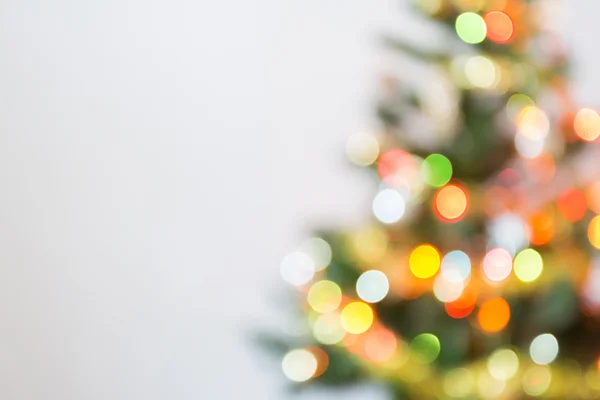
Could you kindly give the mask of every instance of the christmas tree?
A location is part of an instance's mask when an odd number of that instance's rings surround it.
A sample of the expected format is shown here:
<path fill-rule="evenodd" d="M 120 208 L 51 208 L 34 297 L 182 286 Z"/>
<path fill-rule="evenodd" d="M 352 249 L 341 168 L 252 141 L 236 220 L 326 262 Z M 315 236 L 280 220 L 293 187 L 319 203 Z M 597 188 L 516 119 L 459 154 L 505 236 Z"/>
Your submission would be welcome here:
<path fill-rule="evenodd" d="M 576 106 L 569 93 L 567 59 L 556 33 L 543 24 L 551 2 L 516 0 L 414 0 L 414 9 L 446 34 L 443 46 L 427 48 L 394 38 L 385 39 L 391 50 L 407 54 L 429 72 L 428 78 L 385 77 L 377 110 L 380 132 L 354 134 L 347 143 L 347 158 L 379 184 L 372 203 L 372 223 L 346 232 L 320 231 L 282 259 L 282 278 L 295 287 L 307 329 L 281 342 L 283 373 L 297 385 L 344 385 L 364 381 L 378 382 L 389 387 L 392 399 L 524 399 L 534 397 L 554 399 L 600 399 L 600 259 L 596 253 L 600 246 L 600 154 L 594 142 L 600 135 L 600 115 L 593 109 Z"/>

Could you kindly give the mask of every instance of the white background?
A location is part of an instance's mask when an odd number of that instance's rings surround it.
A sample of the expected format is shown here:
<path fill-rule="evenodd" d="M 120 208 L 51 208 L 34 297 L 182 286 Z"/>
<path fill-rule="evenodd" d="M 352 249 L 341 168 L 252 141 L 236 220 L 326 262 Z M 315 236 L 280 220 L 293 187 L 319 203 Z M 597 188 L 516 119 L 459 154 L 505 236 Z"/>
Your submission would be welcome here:
<path fill-rule="evenodd" d="M 280 258 L 313 226 L 350 226 L 366 216 L 371 189 L 361 175 L 345 165 L 342 148 L 350 133 L 375 127 L 371 112 L 379 74 L 392 68 L 402 72 L 378 46 L 377 35 L 388 30 L 418 37 L 424 30 L 396 1 L 334 0 L 243 1 L 169 0 L 21 0 L 4 2 L 0 8 L 0 334 L 0 397 L 11 400 L 252 399 L 289 399 L 278 364 L 256 350 L 250 339 L 252 330 L 280 325 L 285 294 L 277 272 Z M 578 64 L 576 92 L 581 104 L 599 106 L 598 3 L 594 0 L 564 1 L 560 23 L 567 27 L 567 41 Z M 374 388 L 363 388 L 338 398 L 384 398 Z M 309 392 L 302 397 L 335 399 L 334 394 Z"/>

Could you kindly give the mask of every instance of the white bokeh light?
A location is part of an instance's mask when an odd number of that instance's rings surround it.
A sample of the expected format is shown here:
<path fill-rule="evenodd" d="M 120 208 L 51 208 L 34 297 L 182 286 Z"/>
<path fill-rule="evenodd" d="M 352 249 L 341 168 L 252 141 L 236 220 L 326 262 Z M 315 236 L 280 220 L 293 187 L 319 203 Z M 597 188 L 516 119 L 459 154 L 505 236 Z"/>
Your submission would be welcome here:
<path fill-rule="evenodd" d="M 324 239 L 317 237 L 312 237 L 304 241 L 300 247 L 300 250 L 304 253 L 310 256 L 313 261 L 315 270 L 320 271 L 324 269 L 328 266 L 331 261 L 332 257 L 332 251 L 330 246 Z"/>
<path fill-rule="evenodd" d="M 529 230 L 526 221 L 516 214 L 510 213 L 503 213 L 493 220 L 491 222 L 488 227 L 489 241 L 490 248 L 493 247 L 500 247 L 506 249 L 513 256 L 519 251 L 525 248 L 529 245 Z"/>
<path fill-rule="evenodd" d="M 436 278 L 434 282 L 433 289 L 434 294 L 437 299 L 443 302 L 451 302 L 458 299 L 462 295 L 464 288 L 464 284 L 462 280 L 448 281 L 443 274 L 439 274 Z"/>
<path fill-rule="evenodd" d="M 471 275 L 471 262 L 467 254 L 459 250 L 449 252 L 445 255 L 441 263 L 441 273 L 448 282 L 464 282 Z"/>
<path fill-rule="evenodd" d="M 308 254 L 298 251 L 290 253 L 284 257 L 281 263 L 280 270 L 282 276 L 284 280 L 295 286 L 301 286 L 311 281 L 315 272 L 314 260 Z"/>
<path fill-rule="evenodd" d="M 371 270 L 363 273 L 357 280 L 356 289 L 360 298 L 366 302 L 371 303 L 375 303 L 381 301 L 388 294 L 389 288 L 389 280 L 383 272 L 376 270 Z"/>
<path fill-rule="evenodd" d="M 557 339 L 551 334 L 541 334 L 535 338 L 532 342 L 530 346 L 530 355 L 532 360 L 537 364 L 542 365 L 546 365 L 552 363 L 556 358 L 558 354 L 559 350 L 559 345 Z"/>
<path fill-rule="evenodd" d="M 346 153 L 351 162 L 359 166 L 367 166 L 373 163 L 377 158 L 379 154 L 379 145 L 375 137 L 369 134 L 363 133 L 358 133 L 351 136 L 348 140 L 346 146 Z"/>
<path fill-rule="evenodd" d="M 545 145 L 545 138 L 534 139 L 521 135 L 517 134 L 514 139 L 515 141 L 515 147 L 518 153 L 525 158 L 530 159 L 534 158 L 540 155 L 544 149 Z"/>
<path fill-rule="evenodd" d="M 310 379 L 315 373 L 317 369 L 317 359 L 310 351 L 303 349 L 297 349 L 289 352 L 285 355 L 282 361 L 282 369 L 285 376 L 289 379 L 295 382 L 304 382 Z"/>
<path fill-rule="evenodd" d="M 400 220 L 404 214 L 406 206 L 405 201 L 401 194 L 396 190 L 387 188 L 380 191 L 373 200 L 373 212 L 377 219 L 384 223 L 389 224 L 394 223 Z"/>

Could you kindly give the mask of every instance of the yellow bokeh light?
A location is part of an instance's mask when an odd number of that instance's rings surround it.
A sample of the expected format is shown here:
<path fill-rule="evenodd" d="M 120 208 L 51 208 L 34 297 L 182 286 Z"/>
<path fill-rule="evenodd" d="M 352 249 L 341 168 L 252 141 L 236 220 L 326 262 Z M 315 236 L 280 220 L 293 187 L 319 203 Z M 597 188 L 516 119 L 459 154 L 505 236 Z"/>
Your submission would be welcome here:
<path fill-rule="evenodd" d="M 450 396 L 456 398 L 461 398 L 466 397 L 473 391 L 475 382 L 473 374 L 467 368 L 458 368 L 448 372 L 444 378 L 443 387 L 445 392 Z"/>
<path fill-rule="evenodd" d="M 522 109 L 517 119 L 518 134 L 522 135 L 532 140 L 539 140 L 544 138 L 548 135 L 550 126 L 549 119 L 544 111 L 534 106 L 527 106 Z"/>
<path fill-rule="evenodd" d="M 522 382 L 524 390 L 528 395 L 533 396 L 539 396 L 543 394 L 549 388 L 552 378 L 550 370 L 547 366 L 533 366 L 528 369 L 523 378 Z"/>
<path fill-rule="evenodd" d="M 320 313 L 328 313 L 337 309 L 341 302 L 342 298 L 342 292 L 339 286 L 334 282 L 325 280 L 315 283 L 309 290 L 307 297 L 308 304 L 316 311 Z"/>
<path fill-rule="evenodd" d="M 313 324 L 312 329 L 313 335 L 318 342 L 327 345 L 332 345 L 341 341 L 345 337 L 346 333 L 341 324 L 341 318 L 339 313 L 336 312 L 332 313 L 320 315 Z"/>
<path fill-rule="evenodd" d="M 475 87 L 485 89 L 493 89 L 497 84 L 500 71 L 492 60 L 484 56 L 473 56 L 466 61 L 465 68 L 465 74 L 469 82 Z"/>
<path fill-rule="evenodd" d="M 372 325 L 374 317 L 373 312 L 371 307 L 365 303 L 357 301 L 358 302 L 352 302 L 345 306 L 341 313 L 341 325 L 348 333 L 355 334 L 360 334 L 368 330 Z"/>
<path fill-rule="evenodd" d="M 421 245 L 414 249 L 410 255 L 409 260 L 409 266 L 412 273 L 418 278 L 425 279 L 432 277 L 437 273 L 440 267 L 441 260 L 440 255 L 437 249 L 430 245 Z"/>
<path fill-rule="evenodd" d="M 514 260 L 514 272 L 518 279 L 524 282 L 531 282 L 537 279 L 541 274 L 543 270 L 543 260 L 540 254 L 535 249 L 525 249 L 517 254 Z"/>
<path fill-rule="evenodd" d="M 351 162 L 358 166 L 367 166 L 375 162 L 379 154 L 379 145 L 377 140 L 374 136 L 364 133 L 358 133 L 351 136 L 348 141 L 346 147 L 346 153 Z"/>
<path fill-rule="evenodd" d="M 589 224 L 587 234 L 588 234 L 588 238 L 592 246 L 596 248 L 596 249 L 600 249 L 600 214 L 591 220 Z"/>
<path fill-rule="evenodd" d="M 493 352 L 489 357 L 487 363 L 488 370 L 491 376 L 499 380 L 507 380 L 513 377 L 517 372 L 519 368 L 519 360 L 517 355 L 512 349 L 500 349 Z"/>

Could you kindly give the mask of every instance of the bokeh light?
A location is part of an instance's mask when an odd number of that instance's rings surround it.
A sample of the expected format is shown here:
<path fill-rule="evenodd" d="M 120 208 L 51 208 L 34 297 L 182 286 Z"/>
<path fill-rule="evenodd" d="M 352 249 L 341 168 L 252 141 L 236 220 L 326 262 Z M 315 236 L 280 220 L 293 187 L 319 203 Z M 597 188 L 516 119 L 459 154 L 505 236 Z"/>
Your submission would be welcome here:
<path fill-rule="evenodd" d="M 541 365 L 546 365 L 551 363 L 555 360 L 558 355 L 559 349 L 558 341 L 554 335 L 546 333 L 538 336 L 532 341 L 529 349 L 531 358 L 534 363 Z"/>
<path fill-rule="evenodd" d="M 509 253 L 513 254 L 529 245 L 529 235 L 530 233 L 526 222 L 520 215 L 509 212 L 504 212 L 496 217 L 490 222 L 488 227 L 489 237 L 489 245 L 495 247 L 500 247 L 509 251 Z"/>
<path fill-rule="evenodd" d="M 372 325 L 374 318 L 373 310 L 370 306 L 362 302 L 357 301 L 350 303 L 344 307 L 341 313 L 341 325 L 348 333 L 355 334 L 359 334 L 368 330 Z"/>
<path fill-rule="evenodd" d="M 430 245 L 420 245 L 411 252 L 409 259 L 409 267 L 414 276 L 418 278 L 425 279 L 432 277 L 437 273 L 440 267 L 440 254 L 436 248 Z"/>
<path fill-rule="evenodd" d="M 490 375 L 496 379 L 501 380 L 507 380 L 513 377 L 517 372 L 519 368 L 519 360 L 517 355 L 512 349 L 498 349 L 491 354 L 488 358 L 487 365 Z"/>
<path fill-rule="evenodd" d="M 441 187 L 447 184 L 451 179 L 453 171 L 452 165 L 448 158 L 440 154 L 430 154 L 424 161 L 422 165 L 422 173 L 424 181 L 429 185 L 433 187 Z"/>
<path fill-rule="evenodd" d="M 317 360 L 314 354 L 305 349 L 296 349 L 287 353 L 284 357 L 282 363 L 282 369 L 285 376 L 289 379 L 295 382 L 304 382 L 312 378 L 317 370 Z"/>
<path fill-rule="evenodd" d="M 375 162 L 379 154 L 379 146 L 378 142 L 374 136 L 366 133 L 356 133 L 349 138 L 346 145 L 346 152 L 347 156 L 352 163 L 358 166 L 368 166 Z"/>
<path fill-rule="evenodd" d="M 424 364 L 429 364 L 436 360 L 441 350 L 440 341 L 435 335 L 428 333 L 424 333 L 415 337 L 410 344 L 411 354 L 417 362 Z"/>
<path fill-rule="evenodd" d="M 412 155 L 407 152 L 400 149 L 393 149 L 385 152 L 380 157 L 377 167 L 378 172 L 382 180 L 388 183 L 393 184 L 400 176 L 408 179 L 413 177 L 417 171 L 414 159 L 413 159 Z"/>
<path fill-rule="evenodd" d="M 395 355 L 397 348 L 397 340 L 394 334 L 390 331 L 384 328 L 380 328 L 369 332 L 365 342 L 365 353 L 370 360 L 380 363 L 388 361 Z"/>
<path fill-rule="evenodd" d="M 438 191 L 434 199 L 435 209 L 439 217 L 448 222 L 452 222 L 460 220 L 466 214 L 468 203 L 467 193 L 460 187 L 456 185 L 448 185 Z"/>
<path fill-rule="evenodd" d="M 372 207 L 375 217 L 382 222 L 388 224 L 394 223 L 400 220 L 404 214 L 406 206 L 405 201 L 401 194 L 396 190 L 388 188 L 380 191 L 376 196 L 373 201 Z"/>
<path fill-rule="evenodd" d="M 524 108 L 530 106 L 534 106 L 535 102 L 529 96 L 519 93 L 511 95 L 507 102 L 506 106 L 506 110 L 508 118 L 512 121 L 516 123 L 520 114 Z"/>
<path fill-rule="evenodd" d="M 545 393 L 548 389 L 551 383 L 552 377 L 551 372 L 549 368 L 545 366 L 531 366 L 526 372 L 523 378 L 522 382 L 524 391 L 531 396 L 539 396 Z"/>
<path fill-rule="evenodd" d="M 442 302 L 452 302 L 458 299 L 462 294 L 464 287 L 464 283 L 461 281 L 448 281 L 444 276 L 440 274 L 436 278 L 434 282 L 433 291 L 434 294 L 437 299 Z"/>
<path fill-rule="evenodd" d="M 551 241 L 554 236 L 555 232 L 555 223 L 553 217 L 548 213 L 544 211 L 539 211 L 531 215 L 529 221 L 531 229 L 530 236 L 530 240 L 533 245 L 540 246 L 547 244 Z"/>
<path fill-rule="evenodd" d="M 487 252 L 483 260 L 483 270 L 486 277 L 492 281 L 497 282 L 503 281 L 510 275 L 512 268 L 512 256 L 506 249 L 500 248 L 496 248 Z"/>
<path fill-rule="evenodd" d="M 350 244 L 358 260 L 362 263 L 373 264 L 379 262 L 386 252 L 388 244 L 388 238 L 385 231 L 376 226 L 372 226 L 367 228 L 359 230 L 350 236 Z"/>
<path fill-rule="evenodd" d="M 498 75 L 500 71 L 492 60 L 484 56 L 473 56 L 468 59 L 465 64 L 465 75 L 469 83 L 476 88 L 486 89 L 490 89 L 494 88 L 499 80 Z"/>
<path fill-rule="evenodd" d="M 517 118 L 517 133 L 526 137 L 532 140 L 539 140 L 544 138 L 549 134 L 550 124 L 547 115 L 543 110 L 534 106 L 527 106 L 522 109 Z"/>
<path fill-rule="evenodd" d="M 491 298 L 482 303 L 478 312 L 478 321 L 481 328 L 485 331 L 491 333 L 498 332 L 506 327 L 510 319 L 510 308 L 505 299 L 497 297 L 499 298 Z"/>
<path fill-rule="evenodd" d="M 465 253 L 459 250 L 455 250 L 446 254 L 442 260 L 441 265 L 441 273 L 448 282 L 465 282 L 471 273 L 471 262 L 469 256 Z"/>
<path fill-rule="evenodd" d="M 341 317 L 339 313 L 330 313 L 321 315 L 316 319 L 312 327 L 312 331 L 313 335 L 317 341 L 325 345 L 332 345 L 341 341 L 346 336 L 346 332 L 341 324 Z"/>
<path fill-rule="evenodd" d="M 587 232 L 588 238 L 592 246 L 597 249 L 600 249 L 600 215 L 596 215 L 589 223 Z"/>
<path fill-rule="evenodd" d="M 587 211 L 587 201 L 584 193 L 574 188 L 569 188 L 561 193 L 558 197 L 557 202 L 558 210 L 568 222 L 576 222 L 583 218 Z"/>
<path fill-rule="evenodd" d="M 515 148 L 519 154 L 523 157 L 527 159 L 533 159 L 541 155 L 544 150 L 545 146 L 545 138 L 532 139 L 528 137 L 521 135 L 515 135 L 514 139 L 515 143 Z"/>
<path fill-rule="evenodd" d="M 574 120 L 574 130 L 578 137 L 585 141 L 589 141 L 590 142 L 596 140 L 600 135 L 600 115 L 594 110 L 587 108 L 583 108 L 576 113 Z"/>
<path fill-rule="evenodd" d="M 535 250 L 531 248 L 520 251 L 515 257 L 514 262 L 514 271 L 517 278 L 523 282 L 531 282 L 537 279 L 541 274 L 543 270 L 543 260 L 540 254 Z"/>
<path fill-rule="evenodd" d="M 366 302 L 371 303 L 375 303 L 381 301 L 388 294 L 389 288 L 389 282 L 387 277 L 383 272 L 376 270 L 365 271 L 358 279 L 356 286 L 356 290 L 359 297 Z"/>
<path fill-rule="evenodd" d="M 281 262 L 280 269 L 281 274 L 284 280 L 295 286 L 301 286 L 306 284 L 312 280 L 315 272 L 314 260 L 307 254 L 303 252 L 292 252 L 285 256 Z"/>
<path fill-rule="evenodd" d="M 310 256 L 313 261 L 314 267 L 316 271 L 320 271 L 324 269 L 328 266 L 331 261 L 332 257 L 332 251 L 330 246 L 324 239 L 317 237 L 313 237 L 305 240 L 302 244 L 300 250 Z"/>
<path fill-rule="evenodd" d="M 481 42 L 485 39 L 487 31 L 484 19 L 478 14 L 471 12 L 465 12 L 458 16 L 455 23 L 455 28 L 458 35 L 464 42 L 471 44 L 476 44 Z"/>
<path fill-rule="evenodd" d="M 443 388 L 447 395 L 454 398 L 465 398 L 474 390 L 475 380 L 473 374 L 467 368 L 457 368 L 449 371 L 444 377 Z"/>
<path fill-rule="evenodd" d="M 493 377 L 485 370 L 480 372 L 477 381 L 477 385 L 478 391 L 481 397 L 485 399 L 493 399 L 497 398 L 502 395 L 507 386 L 505 380 L 500 380 Z"/>
<path fill-rule="evenodd" d="M 484 19 L 487 29 L 487 37 L 492 41 L 498 43 L 507 43 L 512 40 L 514 32 L 514 25 L 510 17 L 505 12 L 494 10 L 496 11 L 491 11 L 485 14 Z"/>
<path fill-rule="evenodd" d="M 586 189 L 586 196 L 589 208 L 596 214 L 600 214 L 600 180 L 596 180 L 589 185 Z"/>
<path fill-rule="evenodd" d="M 308 304 L 316 311 L 320 313 L 329 313 L 336 310 L 342 301 L 342 292 L 340 287 L 334 282 L 327 280 L 323 280 L 312 285 L 308 293 L 307 298 Z"/>
<path fill-rule="evenodd" d="M 456 300 L 452 302 L 448 302 L 444 304 L 446 312 L 451 318 L 458 319 L 466 318 L 471 314 L 475 307 L 477 299 L 477 294 L 472 288 L 466 287 L 461 296 Z"/>
<path fill-rule="evenodd" d="M 317 369 L 311 378 L 319 377 L 325 373 L 329 365 L 329 355 L 322 349 L 318 347 L 314 346 L 306 347 L 306 350 L 310 351 L 315 357 L 317 361 Z"/>

